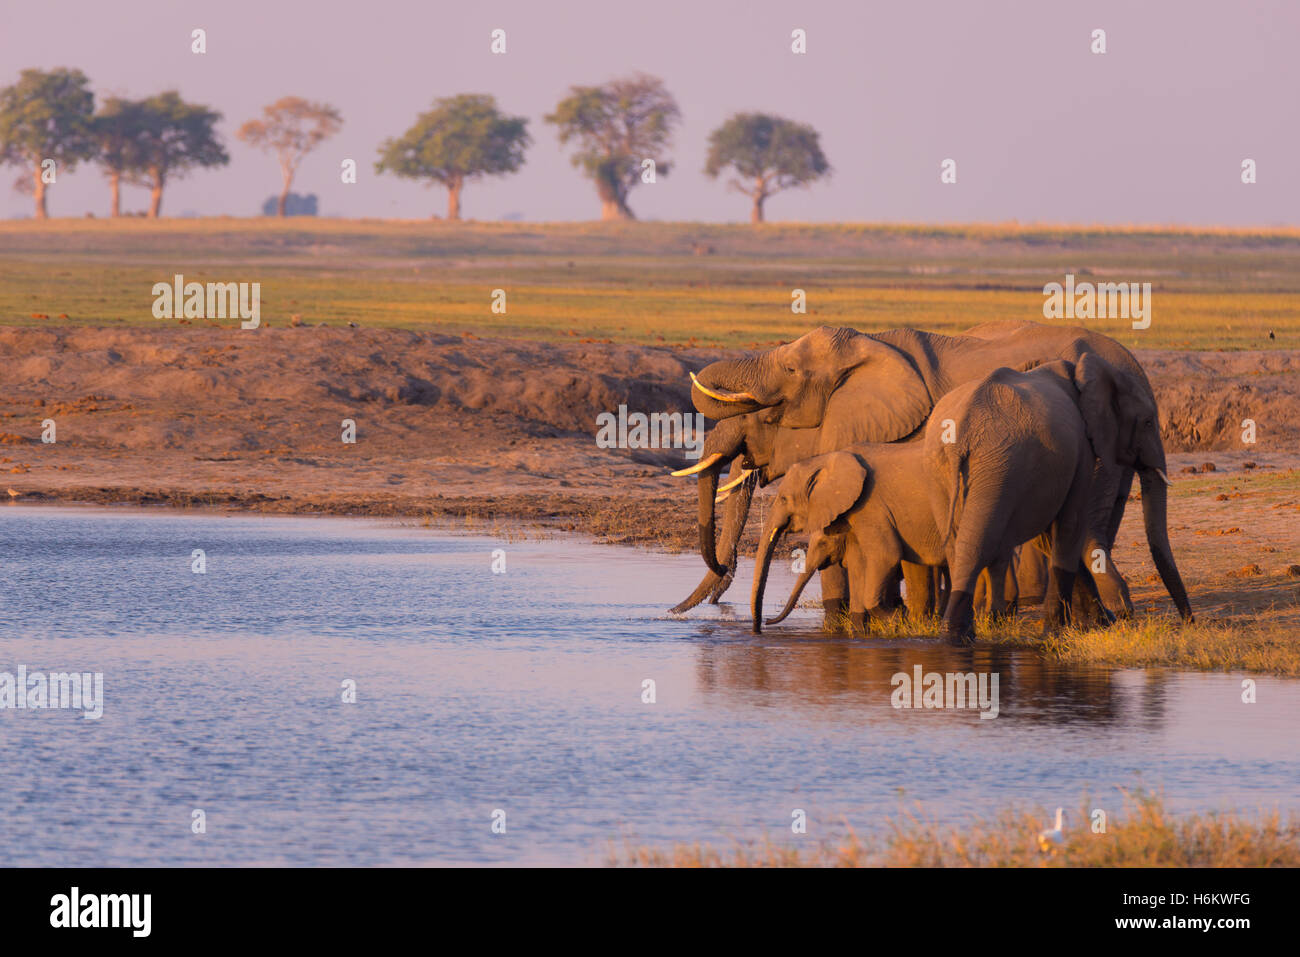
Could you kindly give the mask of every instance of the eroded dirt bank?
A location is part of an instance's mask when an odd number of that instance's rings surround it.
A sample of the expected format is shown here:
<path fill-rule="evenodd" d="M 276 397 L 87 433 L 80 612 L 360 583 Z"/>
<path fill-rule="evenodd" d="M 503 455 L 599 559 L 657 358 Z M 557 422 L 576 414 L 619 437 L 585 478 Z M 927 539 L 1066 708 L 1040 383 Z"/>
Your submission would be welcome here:
<path fill-rule="evenodd" d="M 539 521 L 613 541 L 691 548 L 694 542 L 693 483 L 666 474 L 687 461 L 682 451 L 604 449 L 596 445 L 597 416 L 622 406 L 641 412 L 690 411 L 687 373 L 724 354 L 717 351 L 603 344 L 491 340 L 392 330 L 313 327 L 243 330 L 196 326 L 184 329 L 0 328 L 0 462 L 12 500 L 227 506 L 267 511 L 472 518 L 477 523 Z M 1279 574 L 1275 565 L 1298 561 L 1300 506 L 1284 505 L 1297 483 L 1270 483 L 1251 545 L 1248 494 L 1232 489 L 1233 476 L 1284 476 L 1300 450 L 1300 352 L 1223 353 L 1139 352 L 1157 392 L 1174 477 L 1212 490 L 1193 506 L 1176 494 L 1172 517 L 1176 547 L 1189 554 L 1216 533 L 1217 578 L 1256 563 L 1265 579 Z M 1120 543 L 1140 535 L 1140 510 L 1132 509 Z M 1241 442 L 1243 419 L 1256 422 L 1257 443 Z M 356 444 L 342 441 L 344 419 L 356 422 Z M 47 419 L 55 424 L 57 442 L 41 442 Z M 1221 489 L 1199 468 L 1212 460 Z M 1150 560 L 1136 547 L 1132 561 Z"/>

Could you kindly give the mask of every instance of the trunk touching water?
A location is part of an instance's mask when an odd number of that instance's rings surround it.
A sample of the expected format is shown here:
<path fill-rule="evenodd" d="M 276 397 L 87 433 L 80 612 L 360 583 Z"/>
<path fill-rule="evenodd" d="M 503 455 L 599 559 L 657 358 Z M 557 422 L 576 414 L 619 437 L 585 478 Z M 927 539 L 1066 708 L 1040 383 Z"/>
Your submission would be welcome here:
<path fill-rule="evenodd" d="M 1145 531 L 1152 557 L 1162 581 L 1184 620 L 1190 622 L 1194 620 L 1186 591 L 1172 554 L 1167 531 L 1167 505 L 1168 489 L 1158 472 L 1145 468 L 1140 473 L 1141 498 Z"/>
<path fill-rule="evenodd" d="M 716 555 L 715 516 L 715 501 L 718 485 L 720 463 L 700 474 L 698 482 L 699 509 L 698 518 L 701 555 L 705 563 L 714 574 L 720 577 L 727 574 L 727 570 Z"/>
<path fill-rule="evenodd" d="M 715 604 L 732 583 L 736 567 L 736 558 L 740 538 L 744 529 L 757 480 L 756 475 L 751 475 L 734 490 L 726 502 L 720 541 L 716 551 L 716 560 L 726 571 L 721 575 L 709 571 L 691 595 L 670 610 L 675 614 L 680 614 L 696 606 L 706 599 Z"/>
<path fill-rule="evenodd" d="M 762 632 L 762 603 L 771 561 L 789 520 L 787 516 L 781 514 L 774 508 L 764 528 L 759 551 L 756 556 L 754 578 L 751 596 L 752 616 L 752 630 L 756 635 Z"/>
<path fill-rule="evenodd" d="M 784 620 L 794 608 L 803 590 L 817 570 L 811 567 L 806 567 L 804 572 L 799 577 L 786 604 L 780 613 L 776 616 L 767 620 L 767 624 L 776 624 Z"/>

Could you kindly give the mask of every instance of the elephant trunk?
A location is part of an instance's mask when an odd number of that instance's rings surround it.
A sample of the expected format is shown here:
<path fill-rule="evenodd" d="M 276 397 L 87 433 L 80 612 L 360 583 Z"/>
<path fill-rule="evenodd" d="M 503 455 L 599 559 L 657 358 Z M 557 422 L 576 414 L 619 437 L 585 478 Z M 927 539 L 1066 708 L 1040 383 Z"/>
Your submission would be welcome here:
<path fill-rule="evenodd" d="M 785 606 L 777 616 L 767 619 L 767 624 L 776 624 L 784 620 L 795 607 L 799 597 L 816 570 L 811 567 L 806 567 L 805 571 L 799 577 Z"/>
<path fill-rule="evenodd" d="M 779 509 L 774 509 L 765 525 L 759 552 L 756 558 L 755 572 L 751 597 L 752 617 L 752 629 L 755 634 L 760 634 L 762 629 L 762 603 L 771 561 L 779 541 L 789 522 L 789 517 Z"/>
<path fill-rule="evenodd" d="M 685 599 L 677 605 L 670 609 L 671 614 L 681 614 L 695 607 L 712 594 L 720 585 L 724 579 L 710 571 L 705 576 L 693 592 Z"/>
<path fill-rule="evenodd" d="M 716 548 L 716 563 L 723 568 L 723 575 L 709 570 L 692 594 L 672 609 L 670 613 L 679 614 L 689 610 L 706 599 L 715 604 L 731 584 L 736 570 L 736 558 L 740 538 L 743 533 L 758 476 L 752 474 L 737 487 L 726 501 L 720 539 Z M 710 515 L 714 509 L 710 498 Z"/>
<path fill-rule="evenodd" d="M 709 418 L 720 420 L 751 412 L 769 403 L 755 392 L 761 379 L 760 373 L 761 361 L 759 357 L 747 357 L 740 359 L 714 362 L 705 367 L 695 379 L 691 394 L 692 400 L 697 410 Z"/>
<path fill-rule="evenodd" d="M 1144 469 L 1139 472 L 1145 533 L 1147 538 L 1151 554 L 1161 579 L 1184 620 L 1191 623 L 1194 619 L 1187 594 L 1172 553 L 1167 530 L 1167 502 L 1168 490 L 1163 469 Z"/>
<path fill-rule="evenodd" d="M 698 506 L 699 543 L 702 558 L 712 573 L 720 578 L 726 575 L 727 571 L 716 555 L 715 514 L 715 501 L 721 462 L 700 474 L 698 482 L 699 501 Z"/>

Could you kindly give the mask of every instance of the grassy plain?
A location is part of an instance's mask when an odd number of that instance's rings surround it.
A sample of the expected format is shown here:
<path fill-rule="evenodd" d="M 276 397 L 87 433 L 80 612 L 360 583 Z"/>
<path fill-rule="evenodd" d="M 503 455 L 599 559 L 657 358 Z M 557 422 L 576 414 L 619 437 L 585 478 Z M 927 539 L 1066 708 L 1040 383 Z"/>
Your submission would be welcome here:
<path fill-rule="evenodd" d="M 1041 319 L 1044 285 L 1072 273 L 1081 281 L 1151 282 L 1154 322 L 1139 332 L 1120 319 L 1090 323 L 1134 348 L 1237 349 L 1300 348 L 1300 230 L 1214 230 L 1032 226 L 711 225 L 668 223 L 468 223 L 292 219 L 61 220 L 0 222 L 0 323 L 37 325 L 49 323 L 171 325 L 152 316 L 152 285 L 180 273 L 188 280 L 261 282 L 263 320 L 278 326 L 298 314 L 304 322 L 346 323 L 522 338 L 582 337 L 623 342 L 748 347 L 794 338 L 814 324 L 849 325 L 865 331 L 909 325 L 950 333 L 993 319 Z M 791 313 L 791 293 L 798 287 L 809 296 L 806 315 Z M 506 290 L 506 313 L 491 311 L 493 289 Z"/>

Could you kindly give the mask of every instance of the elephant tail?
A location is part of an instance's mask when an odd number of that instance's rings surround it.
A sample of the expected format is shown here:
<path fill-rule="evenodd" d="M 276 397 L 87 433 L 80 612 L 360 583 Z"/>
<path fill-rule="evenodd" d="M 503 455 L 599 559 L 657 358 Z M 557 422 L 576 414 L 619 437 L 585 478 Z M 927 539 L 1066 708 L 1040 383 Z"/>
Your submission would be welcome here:
<path fill-rule="evenodd" d="M 942 545 L 945 549 L 955 536 L 965 498 L 969 490 L 968 461 L 967 453 L 950 446 L 945 449 L 945 460 L 948 468 L 947 485 L 949 492 L 949 505 L 947 518 L 942 529 L 943 537 Z"/>

